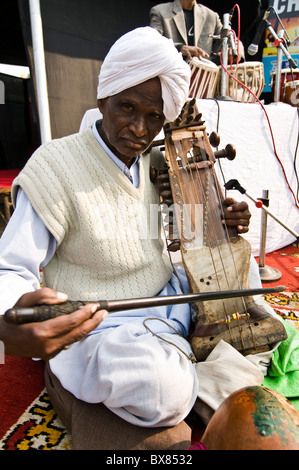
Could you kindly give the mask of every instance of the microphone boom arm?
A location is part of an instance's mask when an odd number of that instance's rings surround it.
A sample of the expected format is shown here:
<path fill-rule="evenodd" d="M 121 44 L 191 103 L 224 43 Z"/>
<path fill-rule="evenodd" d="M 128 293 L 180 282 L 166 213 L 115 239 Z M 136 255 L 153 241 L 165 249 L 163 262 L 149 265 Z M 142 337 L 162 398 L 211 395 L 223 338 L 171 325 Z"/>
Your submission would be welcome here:
<path fill-rule="evenodd" d="M 252 195 L 248 194 L 247 190 L 242 187 L 240 183 L 237 180 L 233 179 L 225 183 L 224 187 L 228 190 L 237 190 L 242 194 L 246 195 L 251 201 L 255 203 L 256 207 L 261 209 L 267 214 L 270 216 L 284 228 L 288 231 L 299 241 L 299 234 L 297 233 L 283 222 L 276 216 L 266 208 L 262 201 L 255 199 Z"/>
<path fill-rule="evenodd" d="M 276 13 L 273 7 L 269 7 L 266 11 L 262 20 L 259 26 L 252 44 L 248 48 L 248 55 L 255 55 L 258 51 L 258 46 L 261 36 L 266 29 L 271 33 L 275 40 L 275 46 L 280 48 L 284 54 L 287 58 L 292 69 L 297 69 L 297 64 L 291 56 L 284 44 L 283 40 L 278 35 L 273 28 L 271 24 L 268 20 L 271 11 L 272 9 Z M 278 16 L 279 21 L 281 22 Z"/>
<path fill-rule="evenodd" d="M 297 64 L 296 63 L 290 54 L 285 46 L 284 47 L 283 41 L 277 34 L 270 23 L 267 20 L 267 25 L 266 27 L 273 36 L 275 39 L 275 45 L 281 49 L 283 53 L 287 58 L 291 67 L 291 68 L 295 69 L 297 68 Z"/>

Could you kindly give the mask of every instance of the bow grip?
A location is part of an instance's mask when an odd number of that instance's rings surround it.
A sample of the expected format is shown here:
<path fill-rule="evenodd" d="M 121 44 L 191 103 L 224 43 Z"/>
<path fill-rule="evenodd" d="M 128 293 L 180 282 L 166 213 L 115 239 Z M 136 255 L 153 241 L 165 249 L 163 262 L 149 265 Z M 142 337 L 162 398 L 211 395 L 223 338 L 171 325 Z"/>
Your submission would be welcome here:
<path fill-rule="evenodd" d="M 63 303 L 51 305 L 45 304 L 38 305 L 33 307 L 23 308 L 12 308 L 6 311 L 4 315 L 4 319 L 9 323 L 20 324 L 35 322 L 42 322 L 65 314 L 69 314 L 77 310 L 88 303 L 84 301 L 67 301 Z"/>

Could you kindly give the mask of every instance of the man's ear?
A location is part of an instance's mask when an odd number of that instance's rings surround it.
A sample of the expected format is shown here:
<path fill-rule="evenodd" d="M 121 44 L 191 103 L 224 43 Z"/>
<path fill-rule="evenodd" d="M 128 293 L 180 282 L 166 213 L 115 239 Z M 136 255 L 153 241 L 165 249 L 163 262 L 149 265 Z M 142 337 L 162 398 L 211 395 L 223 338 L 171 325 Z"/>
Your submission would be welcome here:
<path fill-rule="evenodd" d="M 104 103 L 105 103 L 105 99 L 98 99 L 97 102 L 98 108 L 103 115 Z"/>

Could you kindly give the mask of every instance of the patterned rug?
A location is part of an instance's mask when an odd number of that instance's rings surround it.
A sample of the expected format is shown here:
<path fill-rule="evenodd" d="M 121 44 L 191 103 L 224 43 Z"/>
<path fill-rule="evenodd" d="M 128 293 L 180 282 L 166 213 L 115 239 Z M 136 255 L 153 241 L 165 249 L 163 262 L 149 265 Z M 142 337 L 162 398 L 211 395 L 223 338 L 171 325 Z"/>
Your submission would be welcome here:
<path fill-rule="evenodd" d="M 0 442 L 0 450 L 72 450 L 71 436 L 64 427 L 54 410 L 45 389 L 44 389 L 6 434 Z"/>
<path fill-rule="evenodd" d="M 299 330 L 299 249 L 298 244 L 292 244 L 292 245 L 266 255 L 265 260 L 265 265 L 279 270 L 282 274 L 282 278 L 275 282 L 270 282 L 264 283 L 264 287 L 283 285 L 288 288 L 283 293 L 271 295 L 266 295 L 265 299 L 277 314 L 294 326 Z M 257 262 L 259 261 L 257 257 Z"/>
<path fill-rule="evenodd" d="M 7 358 L 4 364 L 0 364 L 0 394 L 1 398 L 0 419 L 0 450 L 72 450 L 71 437 L 57 416 L 51 404 L 44 386 L 43 377 L 43 363 L 20 358 Z M 279 269 L 282 273 L 282 279 L 272 284 L 268 283 L 264 286 L 284 284 L 289 288 L 281 294 L 266 295 L 265 299 L 279 315 L 299 330 L 299 248 L 295 244 L 284 249 L 266 256 L 265 264 Z"/>
<path fill-rule="evenodd" d="M 6 356 L 4 364 L 0 364 L 0 394 L 1 398 L 0 413 L 0 450 L 64 450 L 71 449 L 71 438 L 56 414 L 53 408 L 45 389 L 44 374 L 44 365 L 43 361 L 34 361 L 30 359 Z"/>
<path fill-rule="evenodd" d="M 299 291 L 297 292 L 286 292 L 278 294 L 272 295 L 271 294 L 264 296 L 266 301 L 271 305 L 275 312 L 292 325 L 299 330 Z"/>

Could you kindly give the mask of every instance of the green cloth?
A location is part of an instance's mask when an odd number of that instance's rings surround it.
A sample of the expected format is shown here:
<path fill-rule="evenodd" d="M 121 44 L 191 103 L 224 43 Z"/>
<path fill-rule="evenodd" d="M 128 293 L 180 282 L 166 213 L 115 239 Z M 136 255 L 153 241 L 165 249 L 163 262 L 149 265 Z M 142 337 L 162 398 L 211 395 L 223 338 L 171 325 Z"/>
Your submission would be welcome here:
<path fill-rule="evenodd" d="M 287 321 L 283 321 L 288 337 L 273 353 L 270 366 L 267 375 L 264 379 L 262 385 L 278 392 L 285 397 L 299 410 L 299 331 L 292 326 Z"/>

